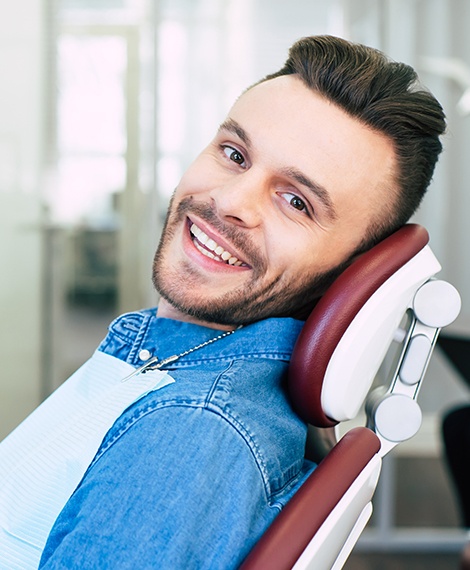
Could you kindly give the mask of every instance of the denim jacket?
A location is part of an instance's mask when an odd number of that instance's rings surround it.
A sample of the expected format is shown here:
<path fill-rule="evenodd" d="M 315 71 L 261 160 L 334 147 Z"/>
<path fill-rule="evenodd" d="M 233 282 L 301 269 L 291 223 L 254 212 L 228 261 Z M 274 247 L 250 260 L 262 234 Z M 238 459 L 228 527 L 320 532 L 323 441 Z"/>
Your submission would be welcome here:
<path fill-rule="evenodd" d="M 312 469 L 312 465 L 304 461 L 306 426 L 292 411 L 284 390 L 287 366 L 293 346 L 303 323 L 292 319 L 267 319 L 242 328 L 231 335 L 181 357 L 166 368 L 175 382 L 145 396 L 129 407 L 117 420 L 107 434 L 81 482 L 55 522 L 43 552 L 40 569 L 160 569 L 177 570 L 237 568 L 260 537 Z M 218 335 L 216 331 L 193 324 L 156 317 L 155 309 L 120 316 L 113 323 L 99 350 L 139 367 L 152 355 L 162 359 L 185 351 Z"/>

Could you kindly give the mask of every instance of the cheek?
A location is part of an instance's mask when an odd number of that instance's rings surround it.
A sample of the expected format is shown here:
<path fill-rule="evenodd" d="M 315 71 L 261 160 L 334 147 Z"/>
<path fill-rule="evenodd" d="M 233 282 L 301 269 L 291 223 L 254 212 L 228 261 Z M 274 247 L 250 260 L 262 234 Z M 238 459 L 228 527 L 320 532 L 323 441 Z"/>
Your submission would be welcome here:
<path fill-rule="evenodd" d="M 272 233 L 266 242 L 266 248 L 268 260 L 268 264 L 272 271 L 278 273 L 295 274 L 303 270 L 307 267 L 310 268 L 317 263 L 317 257 L 318 249 L 314 244 L 314 240 L 311 235 L 308 240 L 303 234 L 299 235 L 299 232 L 292 231 L 292 228 L 288 228 L 277 227 L 275 232 Z"/>
<path fill-rule="evenodd" d="M 321 230 L 311 231 L 299 235 L 291 231 L 279 232 L 268 247 L 269 255 L 269 266 L 278 273 L 284 273 L 286 277 L 298 280 L 305 276 L 310 276 L 328 271 L 340 264 L 348 257 L 351 247 L 350 241 L 347 237 L 332 234 Z"/>
<path fill-rule="evenodd" d="M 200 155 L 188 168 L 183 175 L 177 189 L 177 195 L 182 196 L 186 196 L 189 194 L 199 194 L 210 189 L 217 181 L 218 175 L 212 157 L 204 155 Z"/>
<path fill-rule="evenodd" d="M 193 170 L 188 170 L 183 176 L 180 181 L 176 190 L 175 195 L 176 199 L 179 200 L 186 197 L 190 194 L 198 193 L 203 185 L 199 177 L 197 177 L 196 172 L 193 176 Z M 198 183 L 194 182 L 198 179 Z"/>

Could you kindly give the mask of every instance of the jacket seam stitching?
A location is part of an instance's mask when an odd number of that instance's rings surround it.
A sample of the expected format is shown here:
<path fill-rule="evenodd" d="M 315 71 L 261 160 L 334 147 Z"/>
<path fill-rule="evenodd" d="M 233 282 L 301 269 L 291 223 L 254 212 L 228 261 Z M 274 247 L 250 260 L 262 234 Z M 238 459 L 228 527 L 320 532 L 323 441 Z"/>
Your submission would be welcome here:
<path fill-rule="evenodd" d="M 270 507 L 280 508 L 279 503 L 272 500 L 278 495 L 298 477 L 298 473 L 290 478 L 282 487 L 272 493 L 266 469 L 258 451 L 258 447 L 249 434 L 232 415 L 223 413 L 215 404 L 195 403 L 172 401 L 155 403 L 149 403 L 139 409 L 130 417 L 126 420 L 105 444 L 101 446 L 94 458 L 87 469 L 87 473 L 111 447 L 131 428 L 143 417 L 164 408 L 176 407 L 198 409 L 204 410 L 220 418 L 228 425 L 242 438 L 249 450 L 259 471 L 262 480 L 267 502 Z"/>

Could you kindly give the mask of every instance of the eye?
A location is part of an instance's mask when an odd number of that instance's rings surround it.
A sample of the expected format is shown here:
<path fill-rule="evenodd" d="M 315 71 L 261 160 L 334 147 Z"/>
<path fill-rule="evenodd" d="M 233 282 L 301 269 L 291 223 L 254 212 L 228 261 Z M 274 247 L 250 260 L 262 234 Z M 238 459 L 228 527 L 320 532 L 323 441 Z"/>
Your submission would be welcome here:
<path fill-rule="evenodd" d="M 232 147 L 226 145 L 222 145 L 222 149 L 225 155 L 232 161 L 241 166 L 245 166 L 245 159 L 243 155 L 236 149 Z"/>
<path fill-rule="evenodd" d="M 282 195 L 283 197 L 289 204 L 291 206 L 297 210 L 308 213 L 308 209 L 304 201 L 298 196 L 294 194 L 288 193 L 283 193 Z"/>

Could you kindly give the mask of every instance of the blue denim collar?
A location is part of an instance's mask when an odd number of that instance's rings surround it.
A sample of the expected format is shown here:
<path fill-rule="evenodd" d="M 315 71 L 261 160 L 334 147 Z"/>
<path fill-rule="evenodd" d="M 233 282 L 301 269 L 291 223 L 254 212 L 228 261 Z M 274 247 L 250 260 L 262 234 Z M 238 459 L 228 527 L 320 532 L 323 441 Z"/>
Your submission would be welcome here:
<path fill-rule="evenodd" d="M 270 318 L 246 326 L 238 330 L 233 334 L 183 357 L 171 365 L 173 369 L 211 360 L 260 357 L 288 361 L 304 322 L 289 318 Z M 190 323 L 157 317 L 155 308 L 135 313 L 135 326 L 113 331 L 121 337 L 125 335 L 133 345 L 128 361 L 137 365 L 142 364 L 139 354 L 144 350 L 163 359 L 190 349 L 219 335 L 221 331 Z"/>

